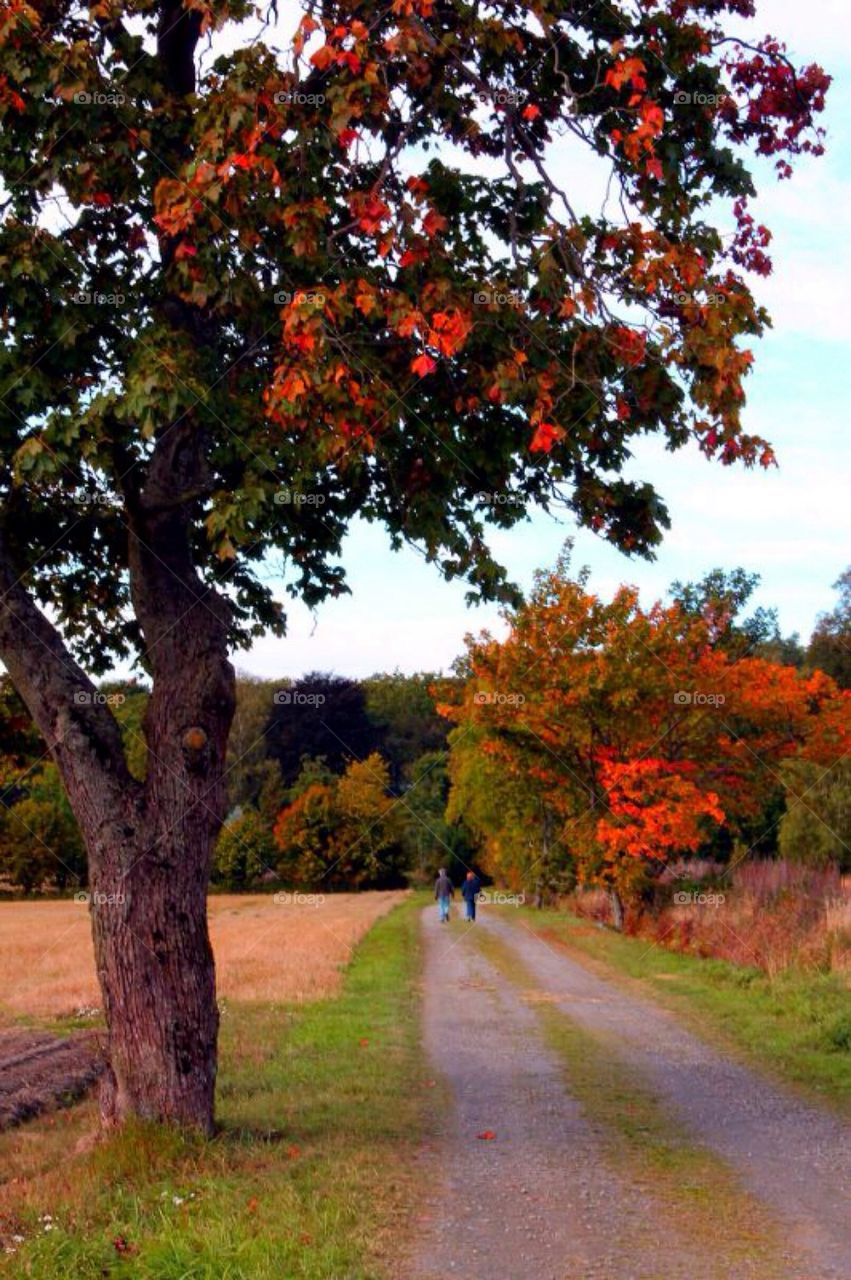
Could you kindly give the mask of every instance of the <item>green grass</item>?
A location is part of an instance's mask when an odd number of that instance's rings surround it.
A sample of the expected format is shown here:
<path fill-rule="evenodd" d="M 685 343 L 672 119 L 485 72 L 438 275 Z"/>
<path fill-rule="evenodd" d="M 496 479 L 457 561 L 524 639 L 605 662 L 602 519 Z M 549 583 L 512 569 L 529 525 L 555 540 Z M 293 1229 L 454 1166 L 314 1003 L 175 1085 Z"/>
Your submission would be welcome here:
<path fill-rule="evenodd" d="M 614 1037 L 582 1028 L 563 1011 L 537 999 L 540 993 L 538 980 L 511 947 L 482 930 L 474 941 L 506 979 L 516 984 L 535 1011 L 546 1040 L 563 1064 L 567 1090 L 579 1103 L 592 1124 L 601 1155 L 629 1181 L 643 1185 L 653 1204 L 648 1210 L 654 1223 L 665 1222 L 667 1231 L 686 1230 L 690 1245 L 702 1244 L 709 1253 L 723 1240 L 724 1266 L 730 1264 L 754 1280 L 768 1280 L 789 1274 L 781 1259 L 782 1251 L 776 1225 L 761 1205 L 746 1192 L 730 1165 L 705 1147 L 692 1141 L 672 1117 L 649 1085 L 623 1060 Z"/>
<path fill-rule="evenodd" d="M 773 979 L 756 969 L 737 966 L 727 962 L 670 951 L 645 940 L 622 936 L 562 912 L 522 910 L 522 923 L 591 961 L 603 975 L 651 996 L 679 1015 L 698 1033 L 813 1096 L 851 1114 L 851 992 L 839 976 L 789 970 Z"/>
<path fill-rule="evenodd" d="M 359 946 L 339 997 L 299 1008 L 229 1004 L 223 1019 L 219 1110 L 222 1132 L 211 1144 L 155 1126 L 139 1125 L 43 1174 L 27 1191 L 9 1228 L 28 1237 L 17 1253 L 0 1262 L 1 1273 L 42 1279 L 134 1276 L 144 1280 L 363 1280 L 384 1275 L 380 1255 L 392 1252 L 391 1231 L 401 1230 L 411 1194 L 411 1153 L 425 1122 L 425 1075 L 419 1047 L 416 981 L 420 970 L 416 904 L 409 901 L 378 922 Z"/>

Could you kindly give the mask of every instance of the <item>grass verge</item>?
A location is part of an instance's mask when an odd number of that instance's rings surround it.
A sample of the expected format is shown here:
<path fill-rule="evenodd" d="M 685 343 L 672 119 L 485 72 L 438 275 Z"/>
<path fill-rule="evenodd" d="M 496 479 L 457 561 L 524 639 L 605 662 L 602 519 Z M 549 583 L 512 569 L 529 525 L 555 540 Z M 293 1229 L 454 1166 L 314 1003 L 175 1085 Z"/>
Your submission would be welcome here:
<path fill-rule="evenodd" d="M 0 1234 L 16 1251 L 0 1260 L 0 1273 L 41 1279 L 133 1276 L 149 1280 L 369 1280 L 386 1274 L 381 1259 L 404 1220 L 413 1145 L 419 1138 L 425 1114 L 424 1068 L 420 1057 L 416 984 L 419 968 L 417 904 L 409 901 L 379 921 L 359 945 L 339 997 L 305 1007 L 229 1003 L 222 1021 L 219 1136 L 209 1143 L 143 1124 L 85 1150 L 95 1114 L 91 1103 L 3 1135 L 0 1151 L 5 1181 L 0 1188 Z"/>
<path fill-rule="evenodd" d="M 564 1065 L 566 1085 L 593 1125 L 602 1156 L 634 1184 L 643 1185 L 652 1198 L 654 1219 L 667 1224 L 666 1230 L 687 1233 L 690 1245 L 704 1242 L 709 1252 L 723 1246 L 724 1263 L 756 1280 L 772 1280 L 789 1275 L 775 1224 L 760 1204 L 746 1192 L 733 1170 L 710 1150 L 691 1141 L 645 1082 L 621 1060 L 614 1038 L 582 1029 L 564 1012 L 538 1000 L 539 982 L 511 947 L 482 930 L 475 940 L 489 961 L 524 994 L 537 1015 L 546 1040 Z"/>
<path fill-rule="evenodd" d="M 523 910 L 523 923 L 549 941 L 581 956 L 598 974 L 652 997 L 676 1013 L 699 1034 L 815 1098 L 826 1101 L 851 1115 L 851 1002 L 847 985 L 836 975 L 788 971 L 772 978 L 759 970 L 667 950 L 645 940 L 623 936 L 562 912 Z"/>

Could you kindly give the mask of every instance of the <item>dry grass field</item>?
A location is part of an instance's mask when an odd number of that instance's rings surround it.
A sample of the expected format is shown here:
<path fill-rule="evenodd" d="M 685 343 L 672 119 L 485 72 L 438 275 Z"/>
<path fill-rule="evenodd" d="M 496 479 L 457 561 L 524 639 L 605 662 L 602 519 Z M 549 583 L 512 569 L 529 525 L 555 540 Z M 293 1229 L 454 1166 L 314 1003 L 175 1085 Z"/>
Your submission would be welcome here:
<path fill-rule="evenodd" d="M 217 962 L 219 994 L 224 1000 L 306 1001 L 335 993 L 357 942 L 378 918 L 386 914 L 404 895 L 396 891 L 314 897 L 307 895 L 223 895 L 210 898 L 211 934 Z M 100 999 L 94 968 L 88 907 L 84 904 L 67 901 L 0 902 L 0 1026 L 21 1015 L 45 1018 L 71 1016 L 98 1008 Z"/>

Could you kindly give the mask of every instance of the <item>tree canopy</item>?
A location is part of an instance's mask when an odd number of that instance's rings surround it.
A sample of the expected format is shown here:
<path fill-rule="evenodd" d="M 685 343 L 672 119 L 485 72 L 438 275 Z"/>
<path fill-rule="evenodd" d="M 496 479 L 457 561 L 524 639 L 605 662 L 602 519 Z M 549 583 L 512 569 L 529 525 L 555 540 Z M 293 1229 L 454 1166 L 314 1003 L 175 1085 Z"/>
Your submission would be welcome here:
<path fill-rule="evenodd" d="M 140 512 L 181 511 L 199 571 L 227 590 L 232 643 L 283 619 L 260 565 L 273 549 L 284 549 L 290 587 L 312 603 L 343 588 L 340 539 L 355 512 L 385 523 L 394 542 L 411 539 L 448 575 L 467 574 L 479 594 L 508 589 L 484 542 L 485 520 L 511 526 L 532 503 L 567 502 L 577 518 L 627 550 L 650 551 L 668 520 L 654 487 L 619 476 L 636 437 L 660 431 L 673 449 L 694 438 L 708 456 L 770 463 L 771 448 L 742 430 L 743 381 L 767 317 L 752 296 L 745 274 L 769 272 L 768 232 L 754 217 L 747 149 L 775 158 L 782 178 L 794 156 L 823 146 L 815 122 L 830 79 L 816 66 L 796 71 L 776 39 L 749 46 L 733 37 L 732 22 L 753 15 L 753 0 L 709 0 L 476 6 L 441 0 L 400 0 L 376 12 L 352 3 L 308 4 L 255 31 L 246 0 L 101 0 L 92 6 L 5 0 L 0 13 L 0 268 L 3 538 L 7 555 L 89 661 L 101 669 L 140 646 L 128 579 L 128 527 L 141 529 Z M 598 160 L 610 195 L 596 211 L 560 179 L 552 146 Z"/>

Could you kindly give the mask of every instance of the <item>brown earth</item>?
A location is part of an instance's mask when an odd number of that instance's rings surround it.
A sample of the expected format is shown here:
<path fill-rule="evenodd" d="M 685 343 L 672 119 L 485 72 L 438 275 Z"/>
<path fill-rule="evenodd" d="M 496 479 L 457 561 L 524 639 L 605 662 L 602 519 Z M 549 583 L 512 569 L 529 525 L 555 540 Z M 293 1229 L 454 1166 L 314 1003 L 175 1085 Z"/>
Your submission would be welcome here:
<path fill-rule="evenodd" d="M 45 1031 L 16 1031 L 0 1033 L 0 1130 L 19 1124 L 41 1113 L 76 1100 L 96 1081 L 102 1069 L 97 1033 L 79 1032 L 67 1037 L 58 1037 Z"/>

